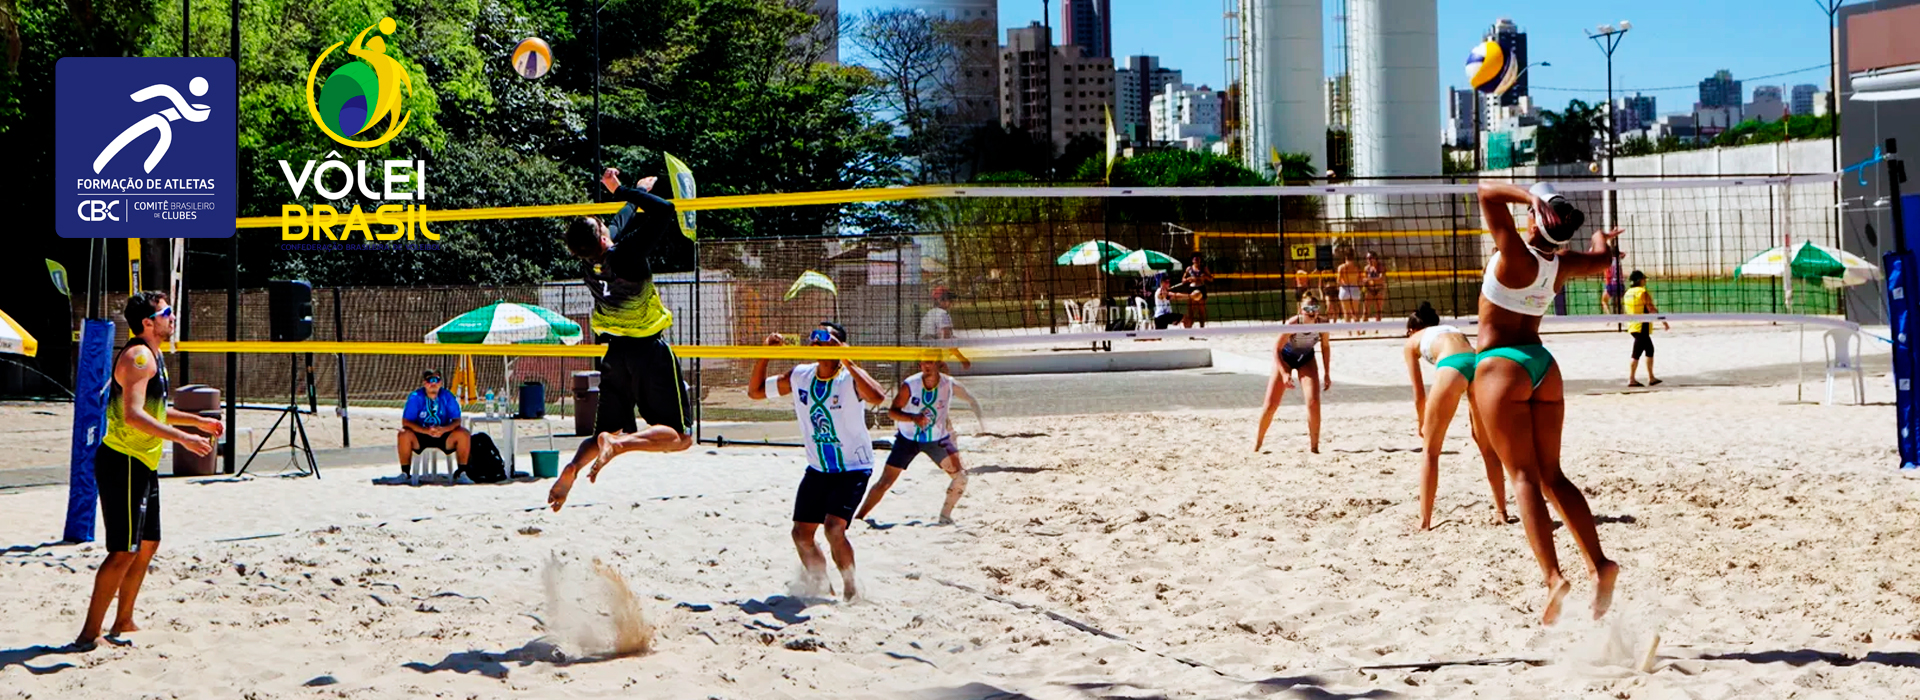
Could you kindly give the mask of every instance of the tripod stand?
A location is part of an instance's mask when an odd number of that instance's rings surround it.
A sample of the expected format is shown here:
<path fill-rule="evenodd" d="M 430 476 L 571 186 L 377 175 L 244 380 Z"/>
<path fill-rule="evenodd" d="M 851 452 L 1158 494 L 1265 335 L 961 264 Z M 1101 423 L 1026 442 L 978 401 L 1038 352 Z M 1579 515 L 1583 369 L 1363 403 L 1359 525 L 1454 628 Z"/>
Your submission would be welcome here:
<path fill-rule="evenodd" d="M 290 392 L 288 405 L 279 410 L 281 415 L 269 429 L 235 476 L 244 475 L 253 460 L 260 452 L 274 433 L 290 418 L 289 429 L 289 443 L 287 447 L 290 451 L 289 466 L 298 468 L 301 455 L 305 456 L 306 468 L 301 474 L 320 477 L 297 401 L 299 392 L 299 366 L 295 355 L 289 353 L 290 375 Z M 311 367 L 309 367 L 309 386 L 311 389 Z"/>

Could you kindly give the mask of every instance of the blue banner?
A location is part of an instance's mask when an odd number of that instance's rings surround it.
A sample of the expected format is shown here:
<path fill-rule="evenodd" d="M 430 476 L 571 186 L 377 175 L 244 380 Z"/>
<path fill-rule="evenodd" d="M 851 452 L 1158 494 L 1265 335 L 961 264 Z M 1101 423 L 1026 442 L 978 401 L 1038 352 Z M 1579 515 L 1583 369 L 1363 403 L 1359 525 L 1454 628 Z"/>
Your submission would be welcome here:
<path fill-rule="evenodd" d="M 68 542 L 90 542 L 94 540 L 98 496 L 94 460 L 105 430 L 105 411 L 109 392 L 115 340 L 118 336 L 113 322 L 99 319 L 83 320 L 79 353 L 77 358 L 69 498 L 66 520 L 62 540 Z"/>
<path fill-rule="evenodd" d="M 1898 445 L 1902 469 L 1920 467 L 1920 414 L 1916 414 L 1915 376 L 1916 362 L 1915 341 L 1920 340 L 1915 334 L 1920 331 L 1920 318 L 1916 318 L 1916 301 L 1920 299 L 1920 279 L 1916 279 L 1916 255 L 1912 252 L 1886 253 L 1883 260 L 1886 277 L 1890 332 L 1893 342 L 1892 356 L 1895 382 Z"/>
<path fill-rule="evenodd" d="M 65 238 L 232 237 L 237 209 L 237 64 L 227 58 L 64 57 L 55 65 L 55 189 L 53 199 L 56 233 Z"/>

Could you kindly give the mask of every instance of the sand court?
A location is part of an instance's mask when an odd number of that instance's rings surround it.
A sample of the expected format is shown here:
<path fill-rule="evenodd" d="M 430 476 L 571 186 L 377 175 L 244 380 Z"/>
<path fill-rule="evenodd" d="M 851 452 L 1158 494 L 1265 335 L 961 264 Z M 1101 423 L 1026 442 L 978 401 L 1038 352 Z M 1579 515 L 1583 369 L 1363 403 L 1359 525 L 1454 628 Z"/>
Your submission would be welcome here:
<path fill-rule="evenodd" d="M 1564 469 L 1587 490 L 1609 551 L 1624 567 L 1614 611 L 1600 624 L 1584 619 L 1592 588 L 1567 537 L 1559 546 L 1574 588 L 1559 626 L 1538 625 L 1539 575 L 1518 525 L 1492 526 L 1486 484 L 1462 425 L 1447 442 L 1433 532 L 1417 533 L 1417 442 L 1395 339 L 1338 342 L 1321 455 L 1307 455 L 1297 399 L 1282 407 L 1264 454 L 1250 452 L 1258 393 L 1217 399 L 1245 406 L 1012 417 L 991 412 L 1010 392 L 977 380 L 995 438 L 962 434 L 973 481 L 951 527 L 933 525 L 948 479 L 925 464 L 906 472 L 872 526 L 853 526 L 867 600 L 850 604 L 790 597 L 798 573 L 786 531 L 803 460 L 794 449 L 703 446 L 671 457 L 622 456 L 557 515 L 543 509 L 546 482 L 419 488 L 373 485 L 391 466 L 328 469 L 323 479 L 165 479 L 166 537 L 140 600 L 142 632 L 86 655 L 57 652 L 78 626 L 99 548 L 34 545 L 57 535 L 64 488 L 0 490 L 0 618 L 0 697 L 146 696 L 211 697 L 557 697 L 1494 697 L 1791 697 L 1906 697 L 1920 694 L 1920 626 L 1914 625 L 1920 484 L 1893 468 L 1892 407 L 1793 404 L 1791 329 L 1684 329 L 1662 337 L 1662 388 L 1624 393 L 1625 334 L 1550 336 L 1570 383 Z M 646 654 L 615 655 L 617 591 L 592 569 L 594 559 L 623 578 L 652 634 Z M 1883 352 L 1868 379 L 1869 403 L 1889 397 Z M 1142 388 L 1206 372 L 1113 376 Z M 1663 639 L 1649 674 L 1635 670 L 1654 633 Z M 555 566 L 569 578 L 561 605 L 548 594 Z"/>

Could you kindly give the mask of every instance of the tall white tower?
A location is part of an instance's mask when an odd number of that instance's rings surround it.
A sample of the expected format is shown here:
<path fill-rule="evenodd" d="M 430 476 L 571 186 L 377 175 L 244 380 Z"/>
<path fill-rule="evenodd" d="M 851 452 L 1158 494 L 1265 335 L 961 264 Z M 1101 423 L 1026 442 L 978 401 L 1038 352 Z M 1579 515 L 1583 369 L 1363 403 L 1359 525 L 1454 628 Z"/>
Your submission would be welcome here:
<path fill-rule="evenodd" d="M 1326 170 L 1326 108 L 1324 88 L 1324 40 L 1322 28 L 1322 0 L 1240 0 L 1240 20 L 1244 33 L 1240 81 L 1244 164 L 1259 173 L 1272 168 L 1272 152 L 1308 154 L 1316 171 Z"/>
<path fill-rule="evenodd" d="M 1350 0 L 1352 19 L 1352 70 L 1354 175 L 1358 177 L 1408 176 L 1440 176 L 1440 149 L 1433 128 L 1441 123 L 1438 87 L 1437 0 Z"/>

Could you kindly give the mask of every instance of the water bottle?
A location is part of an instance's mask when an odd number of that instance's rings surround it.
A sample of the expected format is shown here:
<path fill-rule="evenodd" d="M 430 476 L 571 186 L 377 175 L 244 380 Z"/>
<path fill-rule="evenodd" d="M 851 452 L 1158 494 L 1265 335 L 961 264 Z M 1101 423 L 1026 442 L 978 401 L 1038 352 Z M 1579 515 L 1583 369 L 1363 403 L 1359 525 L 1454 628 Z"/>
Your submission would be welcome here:
<path fill-rule="evenodd" d="M 491 389 L 486 393 L 484 406 L 487 418 L 491 418 L 495 417 L 495 392 Z"/>

